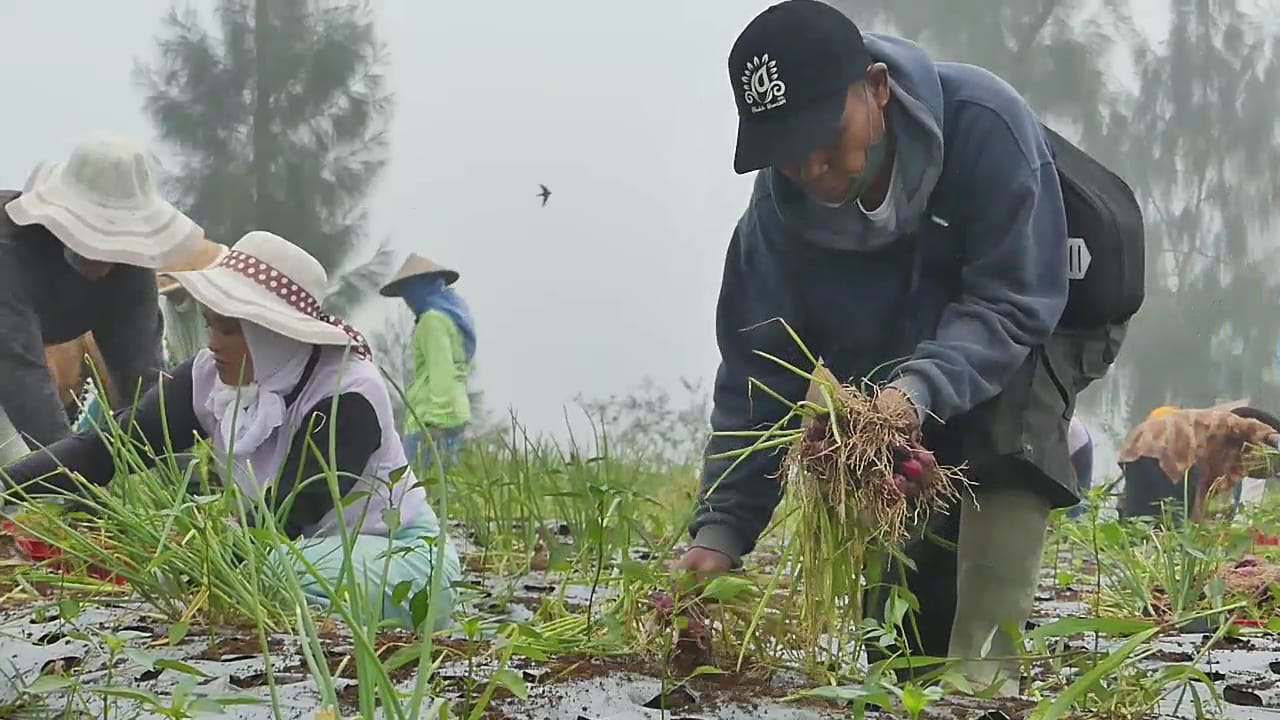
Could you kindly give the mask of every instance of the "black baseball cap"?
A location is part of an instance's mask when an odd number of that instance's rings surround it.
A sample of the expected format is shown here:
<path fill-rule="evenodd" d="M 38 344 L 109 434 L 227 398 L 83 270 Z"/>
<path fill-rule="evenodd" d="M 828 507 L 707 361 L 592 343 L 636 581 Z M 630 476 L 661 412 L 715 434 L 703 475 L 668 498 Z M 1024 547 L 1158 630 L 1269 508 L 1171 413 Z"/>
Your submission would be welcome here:
<path fill-rule="evenodd" d="M 728 67 L 740 119 L 733 169 L 740 174 L 803 160 L 808 153 L 832 141 L 838 130 L 849 86 L 864 78 L 867 69 L 873 62 L 857 26 L 842 11 L 817 0 L 786 0 L 763 11 L 747 25 L 735 42 L 729 54 Z"/>

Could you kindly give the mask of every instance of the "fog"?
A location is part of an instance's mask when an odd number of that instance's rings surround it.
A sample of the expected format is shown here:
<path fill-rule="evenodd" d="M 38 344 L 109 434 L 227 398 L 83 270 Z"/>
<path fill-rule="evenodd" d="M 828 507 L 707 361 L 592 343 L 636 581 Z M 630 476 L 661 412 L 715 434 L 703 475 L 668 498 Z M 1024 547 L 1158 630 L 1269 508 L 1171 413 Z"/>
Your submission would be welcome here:
<path fill-rule="evenodd" d="M 625 3 L 569 0 L 534 3 L 433 3 L 384 0 L 372 4 L 390 58 L 386 69 L 395 103 L 390 135 L 390 163 L 371 195 L 370 242 L 388 235 L 399 252 L 417 251 L 462 272 L 458 288 L 473 306 L 479 330 L 478 384 L 492 412 L 511 407 L 535 431 L 562 428 L 564 407 L 578 393 L 593 397 L 625 391 L 647 376 L 676 391 L 681 377 L 709 383 L 717 365 L 712 318 L 725 244 L 746 199 L 750 181 L 730 169 L 736 120 L 723 66 L 729 46 L 746 22 L 769 3 L 758 0 Z M 131 73 L 137 61 L 155 58 L 156 37 L 171 0 L 92 1 L 46 0 L 0 4 L 7 62 L 0 126 L 5 149 L 0 167 L 0 186 L 20 187 L 35 162 L 63 158 L 77 138 L 94 128 L 140 136 L 165 158 Z M 1169 22 L 1166 1 L 1140 0 L 1133 5 L 1139 26 L 1157 41 Z M 408 312 L 392 301 L 376 298 L 359 312 L 359 323 L 376 327 L 387 313 Z M 536 195 L 541 182 L 554 193 L 544 208 Z M 1125 58 L 1115 60 L 1116 75 L 1125 77 Z"/>

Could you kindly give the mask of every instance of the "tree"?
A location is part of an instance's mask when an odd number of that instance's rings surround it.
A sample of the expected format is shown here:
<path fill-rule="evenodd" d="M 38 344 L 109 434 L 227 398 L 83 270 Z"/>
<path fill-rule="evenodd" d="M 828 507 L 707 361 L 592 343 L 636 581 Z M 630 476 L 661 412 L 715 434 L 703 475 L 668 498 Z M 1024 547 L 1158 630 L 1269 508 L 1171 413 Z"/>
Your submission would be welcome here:
<path fill-rule="evenodd" d="M 295 242 L 316 257 L 334 279 L 326 304 L 333 311 L 348 313 L 386 276 L 392 259 L 385 240 L 366 264 L 353 263 L 355 251 L 365 242 L 366 194 L 386 162 L 391 97 L 381 72 L 385 52 L 375 36 L 372 13 L 366 3 L 317 0 L 217 0 L 215 32 L 205 27 L 195 10 L 171 10 L 164 23 L 157 62 L 138 67 L 137 80 L 146 93 L 145 108 L 165 142 L 175 150 L 179 163 L 169 182 L 174 199 L 214 239 L 230 244 L 251 229 L 267 229 Z"/>
<path fill-rule="evenodd" d="M 1280 59 L 1276 51 L 1276 34 L 1233 0 L 1171 0 L 1171 29 L 1163 51 L 1142 44 L 1135 50 L 1134 65 L 1139 69 L 1140 89 L 1126 114 L 1131 120 L 1118 147 L 1117 168 L 1136 190 L 1146 212 L 1148 301 L 1135 321 L 1121 357 L 1122 367 L 1112 385 L 1122 390 L 1128 420 L 1135 421 L 1159 404 L 1205 406 L 1224 398 L 1250 395 L 1273 407 L 1280 397 L 1273 370 L 1280 327 L 1268 278 L 1278 247 L 1270 233 L 1280 189 Z"/>
<path fill-rule="evenodd" d="M 1116 101 L 1107 73 L 1107 50 L 1116 42 L 1129 41 L 1135 36 L 1125 0 L 1104 0 L 1100 4 L 1083 0 L 841 0 L 837 2 L 864 30 L 893 32 L 920 44 L 938 59 L 972 63 L 997 74 L 1016 88 L 1043 117 L 1071 123 L 1066 134 L 1084 138 L 1085 144 L 1102 142 L 1110 115 L 1107 111 Z"/>
<path fill-rule="evenodd" d="M 1276 144 L 1280 90 L 1275 35 L 1234 0 L 1170 0 L 1171 26 L 1167 42 L 1156 48 L 1135 26 L 1126 2 L 1085 3 L 1081 0 L 844 0 L 842 6 L 866 28 L 891 30 L 917 41 L 938 57 L 979 64 L 1009 81 L 1049 123 L 1067 123 L 1067 133 L 1128 181 L 1144 207 L 1147 235 L 1147 300 L 1132 324 L 1116 369 L 1081 400 L 1104 425 L 1121 429 L 1160 404 L 1206 405 L 1227 397 L 1250 395 L 1274 407 L 1280 400 L 1275 373 L 1280 317 L 1269 309 L 1275 296 L 1264 276 L 1277 257 L 1269 235 L 1275 202 L 1280 193 L 1280 145 Z M 1115 83 L 1111 49 L 1123 47 L 1140 78 L 1136 94 Z"/>

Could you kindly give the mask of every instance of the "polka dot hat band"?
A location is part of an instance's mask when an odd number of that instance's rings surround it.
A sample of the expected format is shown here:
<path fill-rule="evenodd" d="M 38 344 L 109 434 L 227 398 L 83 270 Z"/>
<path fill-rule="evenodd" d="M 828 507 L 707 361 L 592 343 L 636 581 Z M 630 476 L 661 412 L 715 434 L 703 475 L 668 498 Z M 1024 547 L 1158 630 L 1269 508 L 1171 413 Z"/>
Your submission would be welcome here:
<path fill-rule="evenodd" d="M 283 301 L 295 310 L 305 315 L 329 324 L 341 330 L 351 338 L 353 345 L 353 352 L 359 357 L 367 360 L 372 359 L 372 351 L 362 333 L 340 319 L 323 312 L 317 298 L 286 275 L 258 258 L 240 251 L 231 250 L 218 264 L 251 280 Z"/>

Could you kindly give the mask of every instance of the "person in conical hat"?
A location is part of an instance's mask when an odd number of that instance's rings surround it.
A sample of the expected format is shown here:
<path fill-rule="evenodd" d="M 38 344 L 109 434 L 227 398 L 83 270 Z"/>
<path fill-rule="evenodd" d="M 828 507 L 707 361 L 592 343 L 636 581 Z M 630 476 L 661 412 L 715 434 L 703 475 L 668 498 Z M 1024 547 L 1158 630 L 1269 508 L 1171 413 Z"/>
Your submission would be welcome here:
<path fill-rule="evenodd" d="M 411 254 L 380 291 L 385 296 L 402 298 L 416 318 L 413 337 L 413 377 L 407 390 L 406 449 L 410 459 L 421 467 L 431 467 L 433 460 L 432 447 L 438 447 L 442 465 L 447 465 L 455 459 L 471 417 L 471 406 L 467 388 L 476 350 L 475 324 L 468 305 L 452 286 L 459 278 L 459 274 L 420 255 Z"/>
<path fill-rule="evenodd" d="M 44 346 L 72 341 L 92 331 L 119 405 L 127 404 L 155 383 L 161 368 L 161 322 L 154 269 L 186 254 L 204 235 L 200 227 L 157 194 L 147 156 L 135 141 L 110 134 L 93 134 L 77 144 L 66 161 L 38 164 L 21 191 L 0 191 L 0 353 L 0 411 L 8 415 L 19 442 L 0 436 L 3 445 L 43 447 L 71 434 L 71 427 L 44 357 Z"/>
<path fill-rule="evenodd" d="M 384 618 L 411 625 L 410 599 L 430 582 L 437 551 L 432 540 L 441 536 L 440 524 L 406 458 L 395 422 L 389 392 L 363 336 L 355 328 L 321 310 L 320 299 L 329 282 L 320 262 L 300 248 L 273 233 L 256 231 L 246 234 L 212 267 L 169 274 L 200 307 L 208 327 L 208 346 L 171 371 L 128 412 L 119 424 L 156 455 L 188 451 L 197 441 L 208 441 L 221 483 L 237 485 L 247 496 L 264 499 L 282 520 L 280 530 L 296 541 L 306 563 L 299 570 L 308 599 L 321 606 L 328 602 L 325 588 L 337 587 L 344 558 L 341 534 L 343 525 L 355 538 L 350 557 L 374 607 L 383 607 Z M 59 468 L 97 484 L 107 484 L 115 473 L 105 434 L 90 430 L 55 443 L 48 453 L 33 453 L 0 469 L 11 494 L 67 493 L 75 487 Z M 454 549 L 445 545 L 445 603 L 451 603 L 450 586 L 462 572 Z M 336 502 L 326 479 L 329 469 L 335 473 L 339 496 Z M 405 580 L 415 590 L 407 595 L 392 597 Z M 448 607 L 437 607 L 437 621 L 448 620 Z"/>

